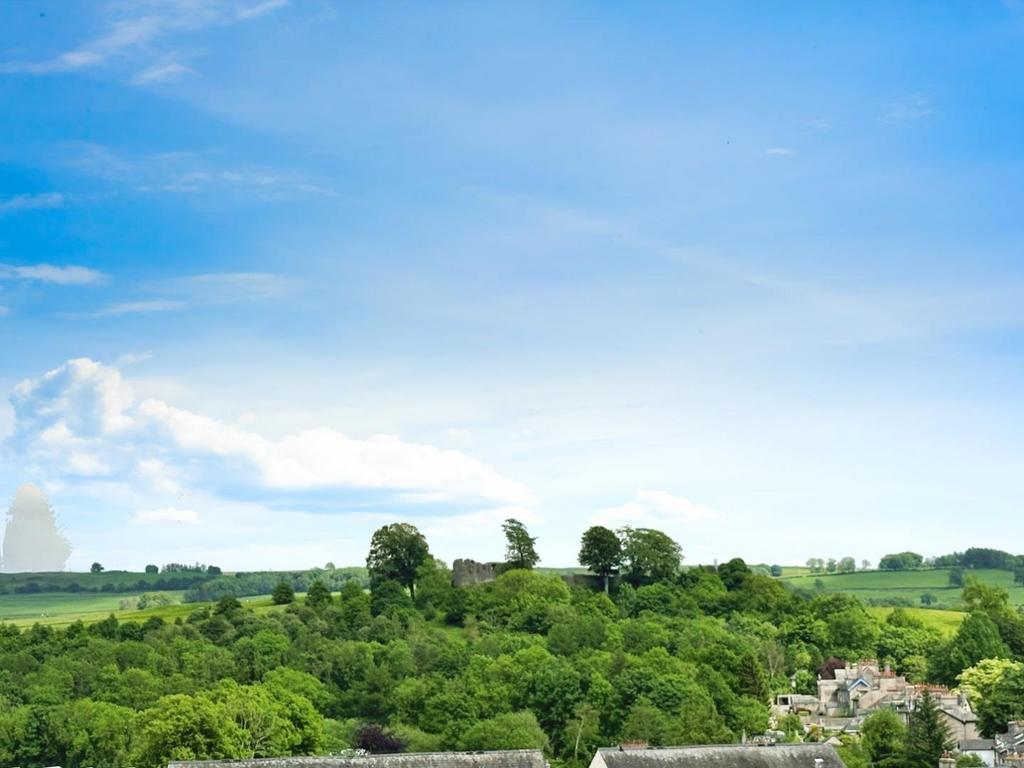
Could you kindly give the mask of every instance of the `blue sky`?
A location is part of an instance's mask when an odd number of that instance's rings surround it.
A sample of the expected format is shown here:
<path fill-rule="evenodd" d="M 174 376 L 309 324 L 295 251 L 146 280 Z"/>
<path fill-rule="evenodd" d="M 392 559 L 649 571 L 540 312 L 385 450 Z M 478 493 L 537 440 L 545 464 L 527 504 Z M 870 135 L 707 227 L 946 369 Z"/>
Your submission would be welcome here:
<path fill-rule="evenodd" d="M 0 410 L 0 496 L 29 480 L 46 488 L 74 549 L 70 567 L 200 560 L 233 568 L 361 562 L 374 527 L 400 518 L 420 525 L 441 557 L 501 557 L 500 520 L 512 515 L 529 522 L 546 565 L 572 564 L 581 531 L 592 522 L 657 526 L 678 538 L 690 563 L 740 555 L 754 561 L 801 562 L 812 556 L 870 558 L 909 547 L 930 555 L 974 545 L 1007 546 L 1024 535 L 1024 334 L 1024 143 L 1024 9 L 1014 3 L 435 3 L 422 5 L 283 0 L 72 2 L 7 3 L 0 11 L 0 389 L 11 398 Z"/>

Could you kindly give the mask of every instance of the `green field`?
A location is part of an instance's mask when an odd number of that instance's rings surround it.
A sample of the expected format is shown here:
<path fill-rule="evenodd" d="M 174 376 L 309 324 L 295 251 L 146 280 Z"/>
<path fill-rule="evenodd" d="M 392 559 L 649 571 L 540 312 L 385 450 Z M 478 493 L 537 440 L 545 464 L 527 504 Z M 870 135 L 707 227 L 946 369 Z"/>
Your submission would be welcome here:
<path fill-rule="evenodd" d="M 859 597 L 864 600 L 906 599 L 916 606 L 920 605 L 921 596 L 928 592 L 935 598 L 938 606 L 945 608 L 955 608 L 960 600 L 961 588 L 949 585 L 949 569 L 923 569 L 907 571 L 868 571 L 839 574 L 811 574 L 805 571 L 802 575 L 780 577 L 783 583 L 810 591 L 845 592 Z M 977 578 L 984 584 L 1002 587 L 1009 593 L 1011 605 L 1024 605 L 1024 585 L 1015 584 L 1012 572 L 1003 570 L 987 569 L 969 569 L 965 574 Z"/>
<path fill-rule="evenodd" d="M 209 604 L 199 603 L 182 604 L 181 600 L 183 592 L 161 592 L 171 598 L 172 604 L 164 607 L 141 610 L 130 608 L 122 608 L 122 601 L 135 599 L 142 593 L 110 595 L 53 593 L 33 595 L 0 595 L 0 623 L 8 623 L 18 626 L 30 626 L 36 623 L 59 627 L 66 626 L 80 620 L 87 623 L 103 620 L 112 614 L 121 620 L 132 620 L 143 621 L 155 615 L 170 621 L 179 616 L 183 617 Z M 278 606 L 273 606 L 268 596 L 259 596 L 239 600 L 260 613 L 282 609 Z"/>
<path fill-rule="evenodd" d="M 939 630 L 943 635 L 948 636 L 955 634 L 966 614 L 959 611 L 923 608 L 904 608 L 903 610 L 929 627 Z M 868 607 L 867 610 L 878 619 L 883 620 L 895 609 L 883 607 Z"/>

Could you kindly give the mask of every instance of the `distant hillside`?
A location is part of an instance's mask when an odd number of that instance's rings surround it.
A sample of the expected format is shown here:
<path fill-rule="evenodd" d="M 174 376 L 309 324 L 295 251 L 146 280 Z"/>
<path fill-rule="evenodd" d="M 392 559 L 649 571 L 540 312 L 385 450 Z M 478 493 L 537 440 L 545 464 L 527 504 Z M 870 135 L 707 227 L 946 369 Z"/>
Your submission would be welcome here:
<path fill-rule="evenodd" d="M 811 574 L 805 569 L 798 575 L 782 575 L 780 581 L 790 586 L 810 591 L 843 592 L 857 596 L 866 603 L 878 606 L 923 606 L 928 598 L 922 599 L 926 595 L 931 596 L 931 608 L 957 608 L 960 599 L 961 587 L 950 584 L 950 567 L 899 571 L 865 571 L 837 574 Z M 987 585 L 1003 587 L 1009 593 L 1011 604 L 1024 606 L 1024 585 L 1015 584 L 1013 572 L 1007 570 L 985 569 L 967 569 L 964 576 L 974 576 Z"/>

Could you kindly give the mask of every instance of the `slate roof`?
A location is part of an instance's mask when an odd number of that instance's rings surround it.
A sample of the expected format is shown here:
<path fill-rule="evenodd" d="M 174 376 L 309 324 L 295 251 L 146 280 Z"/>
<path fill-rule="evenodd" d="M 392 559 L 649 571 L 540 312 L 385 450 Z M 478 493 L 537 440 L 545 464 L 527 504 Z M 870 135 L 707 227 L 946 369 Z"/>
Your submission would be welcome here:
<path fill-rule="evenodd" d="M 779 744 L 766 746 L 732 745 L 630 749 L 609 748 L 598 750 L 607 768 L 815 768 L 817 759 L 822 760 L 818 768 L 845 768 L 834 748 L 826 744 L 806 743 L 802 744 Z"/>
<path fill-rule="evenodd" d="M 958 748 L 962 751 L 980 751 L 991 750 L 995 748 L 995 740 L 991 739 L 966 739 L 958 742 Z"/>
<path fill-rule="evenodd" d="M 167 768 L 214 768 L 221 765 L 230 768 L 548 768 L 543 754 L 538 750 L 505 750 L 507 751 L 413 753 L 328 757 L 288 757 L 245 760 L 188 761 L 171 762 Z"/>

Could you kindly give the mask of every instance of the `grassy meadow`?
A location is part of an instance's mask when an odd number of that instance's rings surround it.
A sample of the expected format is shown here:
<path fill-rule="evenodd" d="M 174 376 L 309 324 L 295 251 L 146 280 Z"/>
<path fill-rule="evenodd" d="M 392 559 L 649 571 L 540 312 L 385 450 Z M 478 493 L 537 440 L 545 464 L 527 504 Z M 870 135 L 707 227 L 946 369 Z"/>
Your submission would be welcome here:
<path fill-rule="evenodd" d="M 961 588 L 950 584 L 949 579 L 950 569 L 945 568 L 903 571 L 867 571 L 838 574 L 812 574 L 805 569 L 802 574 L 790 576 L 784 571 L 781 579 L 784 583 L 810 591 L 845 592 L 867 600 L 907 599 L 915 606 L 921 606 L 921 597 L 928 593 L 935 599 L 937 608 L 956 609 L 960 600 Z M 968 569 L 964 575 L 977 577 L 984 584 L 1001 587 L 1007 591 L 1012 605 L 1024 605 L 1024 585 L 1015 584 L 1011 571 L 991 569 Z"/>
<path fill-rule="evenodd" d="M 945 636 L 951 636 L 955 634 L 966 614 L 960 611 L 929 608 L 903 608 L 909 615 L 921 621 L 925 626 L 939 630 Z M 867 607 L 868 612 L 880 620 L 884 620 L 894 609 L 886 607 Z"/>
<path fill-rule="evenodd" d="M 103 620 L 112 614 L 121 620 L 144 621 L 154 615 L 172 621 L 178 617 L 185 617 L 194 611 L 209 605 L 204 603 L 182 603 L 182 591 L 161 592 L 172 600 L 170 605 L 142 610 L 124 605 L 137 599 L 142 593 L 111 595 L 49 593 L 32 595 L 0 595 L 0 623 L 8 623 L 18 626 L 30 626 L 36 623 L 58 627 L 66 626 L 78 621 L 89 623 Z M 273 605 L 269 596 L 240 598 L 242 603 L 255 609 L 257 613 L 265 613 L 282 608 Z"/>

